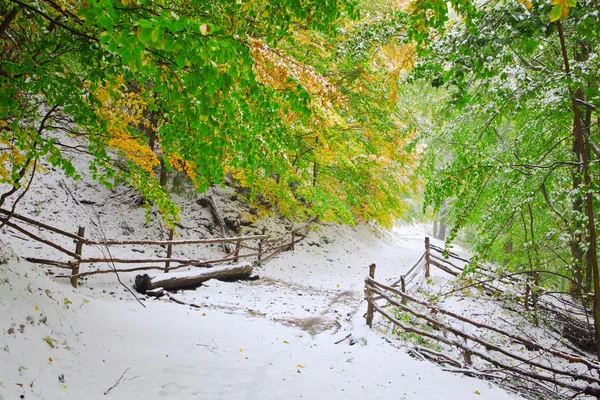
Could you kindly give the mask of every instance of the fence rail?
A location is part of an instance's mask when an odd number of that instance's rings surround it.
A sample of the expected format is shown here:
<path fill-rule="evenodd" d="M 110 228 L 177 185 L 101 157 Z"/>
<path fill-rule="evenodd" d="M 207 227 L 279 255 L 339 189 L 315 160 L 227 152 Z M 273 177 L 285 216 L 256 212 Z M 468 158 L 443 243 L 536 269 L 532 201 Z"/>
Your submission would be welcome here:
<path fill-rule="evenodd" d="M 451 365 L 454 371 L 506 382 L 507 377 L 533 382 L 548 393 L 552 393 L 556 388 L 573 393 L 600 397 L 600 363 L 583 355 L 561 350 L 557 348 L 544 346 L 531 338 L 508 332 L 492 324 L 475 321 L 430 302 L 422 300 L 407 293 L 407 280 L 421 273 L 425 276 L 429 271 L 428 265 L 434 266 L 454 276 L 460 275 L 464 269 L 451 260 L 468 262 L 468 260 L 431 244 L 425 239 L 426 250 L 413 267 L 397 281 L 387 285 L 375 280 L 376 265 L 372 264 L 369 268 L 369 274 L 365 280 L 365 293 L 368 304 L 367 323 L 372 328 L 374 314 L 377 313 L 403 331 L 419 335 L 462 352 L 464 360 L 462 364 L 442 353 L 428 349 L 419 353 L 442 364 Z M 423 329 L 398 318 L 387 306 L 408 314 L 423 325 L 434 329 Z M 491 369 L 477 370 L 473 363 L 473 358 L 478 358 L 495 367 Z M 491 342 L 480 334 L 487 332 L 500 339 Z M 520 350 L 499 345 L 500 341 L 521 346 Z M 503 277 L 502 281 L 513 284 L 519 281 L 515 277 Z M 568 364 L 567 369 L 555 360 L 562 360 Z M 463 329 L 470 325 L 477 333 Z M 491 274 L 491 270 L 484 267 L 484 273 Z M 492 286 L 488 289 L 497 291 L 497 287 Z M 400 282 L 401 288 L 396 288 Z"/>
<path fill-rule="evenodd" d="M 554 272 L 541 270 L 503 273 L 499 274 L 484 265 L 478 265 L 476 277 L 478 278 L 472 286 L 481 288 L 485 294 L 495 298 L 499 296 L 515 297 L 515 290 L 523 290 L 521 298 L 522 304 L 525 311 L 532 311 L 535 324 L 538 325 L 538 313 L 542 312 L 552 316 L 567 327 L 567 338 L 585 347 L 593 347 L 596 343 L 591 343 L 586 337 L 593 337 L 594 327 L 592 323 L 593 317 L 593 311 L 582 304 L 577 304 L 564 297 L 559 297 L 552 293 L 547 293 L 540 285 L 541 276 L 546 274 L 555 276 Z M 430 252 L 431 264 L 454 276 L 463 275 L 464 269 L 454 264 L 450 259 L 466 263 L 470 261 L 452 252 L 447 251 L 435 245 L 430 245 Z M 508 292 L 506 288 L 512 288 Z"/>
<path fill-rule="evenodd" d="M 58 275 L 62 277 L 70 277 L 73 287 L 77 287 L 78 278 L 91 275 L 119 272 L 129 272 L 145 270 L 158 270 L 166 272 L 192 266 L 199 267 L 206 267 L 215 264 L 251 258 L 256 258 L 258 264 L 263 263 L 285 250 L 293 250 L 295 245 L 303 240 L 306 236 L 299 232 L 317 219 L 311 219 L 298 228 L 291 230 L 276 238 L 272 238 L 268 235 L 259 235 L 243 236 L 229 237 L 206 239 L 180 239 L 174 240 L 174 230 L 169 230 L 169 240 L 91 240 L 85 237 L 85 227 L 79 227 L 77 235 L 35 220 L 0 208 L 0 222 L 13 229 L 72 258 L 71 260 L 63 261 L 32 257 L 25 257 L 27 261 L 38 264 L 43 264 L 71 270 L 71 275 Z M 167 246 L 167 258 L 146 258 L 82 257 L 84 246 L 101 246 L 107 248 L 113 246 L 134 246 L 132 245 L 151 246 Z M 172 257 L 173 246 L 222 244 L 224 243 L 234 244 L 236 248 L 223 257 L 212 259 L 196 259 Z M 23 223 L 72 239 L 75 243 L 75 249 L 72 251 L 52 241 L 43 238 L 22 227 L 18 223 Z M 113 268 L 103 270 L 80 272 L 80 267 L 85 264 L 106 263 L 113 265 Z M 163 264 L 164 268 L 159 265 L 117 269 L 113 264 L 149 264 L 151 263 Z M 249 242 L 256 244 L 254 246 L 245 244 Z M 175 266 L 170 265 L 177 262 Z"/>

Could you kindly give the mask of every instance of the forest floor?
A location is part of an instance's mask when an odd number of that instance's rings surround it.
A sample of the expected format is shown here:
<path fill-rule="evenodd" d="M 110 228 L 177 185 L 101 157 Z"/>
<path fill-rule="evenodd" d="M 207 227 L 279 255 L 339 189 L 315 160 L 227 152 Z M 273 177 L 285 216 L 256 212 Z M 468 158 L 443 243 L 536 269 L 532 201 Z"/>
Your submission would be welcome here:
<path fill-rule="evenodd" d="M 165 297 L 157 299 L 137 294 L 145 308 L 110 273 L 82 279 L 78 289 L 72 288 L 68 279 L 55 277 L 63 271 L 29 263 L 22 257 L 55 257 L 51 250 L 6 227 L 0 235 L 2 257 L 0 271 L 0 399 L 245 399 L 512 399 L 519 398 L 488 382 L 442 371 L 438 366 L 411 358 L 404 349 L 379 329 L 367 330 L 364 318 L 363 282 L 371 263 L 377 264 L 377 277 L 385 281 L 395 280 L 422 255 L 425 230 L 422 226 L 405 226 L 386 233 L 364 224 L 354 228 L 319 223 L 294 250 L 283 253 L 254 270 L 260 280 L 231 282 L 209 281 L 194 290 L 179 291 L 173 296 L 200 305 L 201 309 L 175 303 Z M 19 213 L 75 233 L 78 225 L 86 225 L 86 237 L 121 239 L 165 239 L 166 232 L 156 215 L 147 223 L 135 192 L 123 186 L 110 191 L 86 179 L 75 182 L 52 170 L 39 178 L 18 208 Z M 177 231 L 181 238 L 209 237 L 213 228 L 210 212 L 197 204 L 191 196 L 176 197 L 183 212 Z M 212 191 L 225 215 L 239 215 L 242 206 L 225 190 Z M 284 232 L 287 223 L 274 217 L 258 221 L 248 234 L 261 232 L 263 227 L 273 234 Z M 189 246 L 180 255 L 206 258 L 224 254 L 219 246 Z M 111 256 L 165 255 L 165 249 L 150 250 L 139 247 L 129 251 L 114 249 Z M 136 273 L 119 275 L 124 284 L 131 288 Z M 106 249 L 86 247 L 83 254 L 102 254 Z M 59 242 L 55 236 L 33 231 Z M 62 244 L 70 249 L 75 245 L 66 241 Z"/>

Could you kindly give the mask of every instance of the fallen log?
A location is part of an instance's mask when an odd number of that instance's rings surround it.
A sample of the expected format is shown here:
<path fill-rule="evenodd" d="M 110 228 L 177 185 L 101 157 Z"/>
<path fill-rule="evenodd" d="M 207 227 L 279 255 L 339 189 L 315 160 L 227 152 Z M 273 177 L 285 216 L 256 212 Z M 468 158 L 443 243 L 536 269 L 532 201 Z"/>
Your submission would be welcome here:
<path fill-rule="evenodd" d="M 173 289 L 194 286 L 211 279 L 230 281 L 247 278 L 251 276 L 253 268 L 251 263 L 246 262 L 238 264 L 207 269 L 170 273 L 166 275 L 149 276 L 148 274 L 141 275 L 137 275 L 135 279 L 135 289 L 140 293 L 144 294 L 148 290 L 160 288 L 167 289 Z"/>

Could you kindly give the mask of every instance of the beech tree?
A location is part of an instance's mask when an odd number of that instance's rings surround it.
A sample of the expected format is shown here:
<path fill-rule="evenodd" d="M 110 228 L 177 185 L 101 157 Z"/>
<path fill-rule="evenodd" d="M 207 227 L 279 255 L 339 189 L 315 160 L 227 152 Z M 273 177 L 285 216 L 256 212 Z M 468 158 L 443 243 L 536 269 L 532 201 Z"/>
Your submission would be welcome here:
<path fill-rule="evenodd" d="M 250 190 L 250 201 L 260 206 L 274 207 L 284 214 L 299 216 L 309 214 L 347 223 L 373 219 L 389 226 L 405 209 L 404 197 L 410 196 L 412 181 L 406 178 L 415 158 L 405 146 L 413 132 L 402 127 L 401 111 L 395 103 L 396 80 L 376 59 L 357 59 L 343 49 L 366 29 L 358 19 L 357 5 L 353 0 L 284 2 L 269 1 L 249 2 L 210 1 L 201 3 L 97 0 L 91 1 L 54 0 L 27 1 L 7 0 L 0 2 L 0 72 L 3 95 L 0 112 L 0 183 L 8 186 L 0 201 L 0 206 L 23 186 L 41 158 L 77 177 L 68 153 L 83 151 L 93 155 L 92 172 L 102 182 L 110 186 L 116 177 L 135 186 L 149 203 L 155 204 L 169 223 L 178 215 L 165 187 L 166 171 L 176 169 L 186 174 L 200 193 L 212 184 L 222 184 L 228 175 Z M 63 139 L 71 135 L 86 139 L 86 147 L 72 146 Z M 395 10 L 384 4 L 376 7 L 380 17 L 386 19 Z M 114 153 L 126 159 L 126 168 L 115 168 Z"/>
<path fill-rule="evenodd" d="M 592 291 L 598 343 L 600 338 L 600 284 L 598 277 L 596 223 L 598 199 L 599 128 L 597 111 L 600 104 L 598 86 L 599 64 L 597 53 L 600 38 L 598 7 L 594 2 L 557 1 L 551 4 L 525 1 L 467 6 L 457 10 L 461 21 L 448 22 L 446 31 L 432 30 L 420 37 L 424 53 L 415 75 L 434 86 L 447 88 L 449 96 L 443 125 L 429 132 L 428 179 L 425 204 L 438 208 L 448 200 L 446 219 L 453 228 L 447 241 L 452 241 L 462 227 L 476 228 L 472 239 L 481 258 L 496 261 L 508 260 L 507 268 L 530 270 L 549 270 L 564 276 L 573 295 L 582 296 Z M 449 16 L 438 9 L 438 20 L 425 22 L 430 28 L 441 28 Z M 565 280 L 555 280 L 554 284 L 561 287 Z M 425 18 L 417 12 L 414 21 Z"/>

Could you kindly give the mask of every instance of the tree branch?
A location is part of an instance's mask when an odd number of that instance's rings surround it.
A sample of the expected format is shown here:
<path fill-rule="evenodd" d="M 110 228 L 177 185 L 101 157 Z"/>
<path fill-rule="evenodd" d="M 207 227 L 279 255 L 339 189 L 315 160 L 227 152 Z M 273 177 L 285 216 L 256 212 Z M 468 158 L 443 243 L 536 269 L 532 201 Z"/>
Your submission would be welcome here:
<path fill-rule="evenodd" d="M 91 36 L 83 32 L 81 32 L 58 21 L 42 11 L 28 4 L 22 2 L 18 0 L 9 0 L 40 15 L 45 19 L 66 30 L 77 36 L 96 42 L 100 41 L 98 38 Z"/>
<path fill-rule="evenodd" d="M 546 189 L 545 182 L 542 182 L 541 189 L 544 198 L 546 202 L 550 208 L 561 220 L 568 228 L 569 224 L 567 220 L 562 213 L 559 212 L 549 198 L 548 194 Z"/>
<path fill-rule="evenodd" d="M 0 25 L 0 38 L 4 35 L 10 24 L 18 14 L 18 8 L 14 7 L 8 14 L 4 19 Z"/>

